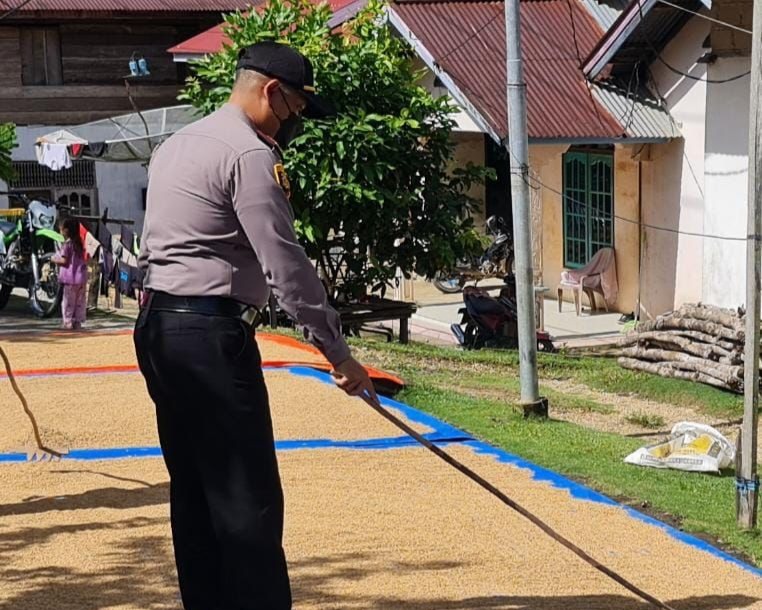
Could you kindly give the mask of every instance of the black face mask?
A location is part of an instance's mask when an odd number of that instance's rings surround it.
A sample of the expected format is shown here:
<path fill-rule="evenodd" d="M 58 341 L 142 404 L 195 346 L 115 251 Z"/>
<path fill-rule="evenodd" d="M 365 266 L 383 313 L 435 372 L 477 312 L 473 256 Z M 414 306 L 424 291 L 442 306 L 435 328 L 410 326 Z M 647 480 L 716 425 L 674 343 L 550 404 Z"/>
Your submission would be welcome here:
<path fill-rule="evenodd" d="M 303 126 L 302 117 L 296 114 L 292 114 L 286 119 L 280 121 L 280 126 L 274 136 L 275 140 L 282 149 L 287 148 L 290 143 L 301 133 Z"/>
<path fill-rule="evenodd" d="M 303 125 L 301 116 L 292 109 L 287 99 L 280 89 L 280 93 L 285 104 L 289 111 L 289 114 L 286 119 L 281 119 L 279 115 L 273 110 L 273 114 L 279 119 L 280 125 L 274 136 L 275 141 L 277 142 L 281 149 L 285 149 L 301 132 Z"/>

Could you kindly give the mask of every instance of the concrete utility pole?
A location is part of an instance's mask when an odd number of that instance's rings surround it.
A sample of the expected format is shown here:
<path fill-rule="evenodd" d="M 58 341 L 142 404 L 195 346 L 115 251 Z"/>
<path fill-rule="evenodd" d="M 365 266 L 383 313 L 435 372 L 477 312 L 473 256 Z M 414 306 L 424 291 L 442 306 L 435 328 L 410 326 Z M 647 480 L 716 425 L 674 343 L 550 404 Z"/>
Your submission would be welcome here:
<path fill-rule="evenodd" d="M 762 163 L 762 108 L 760 101 L 762 78 L 762 1 L 754 2 L 750 93 L 748 194 L 746 294 L 746 315 L 744 369 L 744 416 L 740 442 L 740 461 L 737 457 L 737 484 L 736 501 L 738 526 L 749 529 L 756 527 L 759 481 L 757 470 L 757 431 L 759 396 L 760 320 L 760 298 L 762 255 Z"/>
<path fill-rule="evenodd" d="M 504 0 L 507 61 L 507 92 L 508 136 L 506 140 L 511 171 L 511 189 L 514 238 L 520 367 L 521 401 L 525 415 L 547 415 L 547 401 L 539 397 L 537 366 L 537 352 L 534 287 L 531 248 L 531 215 L 528 176 L 528 144 L 526 98 L 526 86 L 524 82 L 520 43 L 520 33 L 519 0 Z"/>

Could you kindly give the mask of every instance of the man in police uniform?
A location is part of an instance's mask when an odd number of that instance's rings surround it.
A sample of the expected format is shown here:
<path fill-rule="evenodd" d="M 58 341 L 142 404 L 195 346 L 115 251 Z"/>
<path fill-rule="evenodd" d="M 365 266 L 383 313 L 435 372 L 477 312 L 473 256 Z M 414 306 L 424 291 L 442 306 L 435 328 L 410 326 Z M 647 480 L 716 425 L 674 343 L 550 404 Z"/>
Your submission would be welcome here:
<path fill-rule="evenodd" d="M 305 333 L 333 365 L 337 385 L 351 395 L 374 392 L 366 371 L 350 354 L 341 332 L 338 314 L 327 304 L 325 291 L 295 235 L 280 151 L 293 135 L 302 115 L 317 118 L 329 114 L 328 105 L 315 94 L 312 65 L 302 55 L 282 44 L 263 42 L 244 49 L 239 56 L 235 85 L 229 102 L 216 112 L 176 133 L 157 150 L 150 165 L 147 209 L 140 261 L 147 295 L 136 326 L 135 341 L 139 364 L 156 407 L 160 441 L 170 477 L 171 522 L 180 587 L 185 610 L 290 610 L 290 587 L 282 544 L 283 500 L 260 354 L 251 334 L 256 311 L 266 303 L 271 288 L 283 309 L 305 327 Z"/>

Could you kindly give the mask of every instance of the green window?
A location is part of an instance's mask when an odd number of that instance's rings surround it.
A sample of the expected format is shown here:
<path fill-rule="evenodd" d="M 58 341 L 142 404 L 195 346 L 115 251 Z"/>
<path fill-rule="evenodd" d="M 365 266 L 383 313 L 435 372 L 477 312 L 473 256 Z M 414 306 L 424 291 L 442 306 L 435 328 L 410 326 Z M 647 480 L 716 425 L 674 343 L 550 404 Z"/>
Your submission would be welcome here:
<path fill-rule="evenodd" d="M 613 155 L 588 152 L 568 152 L 563 157 L 563 181 L 564 201 L 563 205 L 564 249 L 564 265 L 568 267 L 579 267 L 585 265 L 599 249 L 613 246 L 613 218 L 614 214 L 613 191 Z"/>

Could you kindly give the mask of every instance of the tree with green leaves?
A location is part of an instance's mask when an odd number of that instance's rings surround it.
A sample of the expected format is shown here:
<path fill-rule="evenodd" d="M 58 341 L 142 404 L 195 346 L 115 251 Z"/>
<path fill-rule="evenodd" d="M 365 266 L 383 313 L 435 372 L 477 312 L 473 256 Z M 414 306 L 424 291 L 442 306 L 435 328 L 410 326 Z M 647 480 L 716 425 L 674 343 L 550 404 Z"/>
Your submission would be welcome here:
<path fill-rule="evenodd" d="M 339 114 L 327 120 L 306 121 L 303 132 L 285 153 L 298 234 L 310 258 L 315 260 L 332 296 L 340 300 L 363 297 L 369 289 L 384 292 L 393 281 L 398 267 L 408 277 L 412 272 L 429 278 L 482 247 L 469 214 L 477 203 L 467 194 L 472 185 L 483 181 L 491 174 L 486 168 L 470 165 L 453 169 L 454 144 L 451 137 L 454 108 L 446 97 L 435 98 L 419 83 L 423 73 L 415 70 L 412 50 L 383 24 L 383 5 L 376 0 L 341 29 L 332 31 L 328 24 L 332 13 L 326 4 L 317 5 L 307 0 L 271 0 L 265 7 L 226 16 L 225 32 L 232 42 L 219 52 L 194 63 L 182 97 L 207 114 L 224 104 L 231 90 L 239 49 L 258 41 L 273 40 L 288 43 L 307 56 L 314 65 L 317 90 L 334 104 Z"/>
<path fill-rule="evenodd" d="M 0 124 L 0 180 L 7 181 L 13 177 L 14 173 L 11 158 L 11 150 L 17 145 L 14 125 L 10 123 Z"/>

